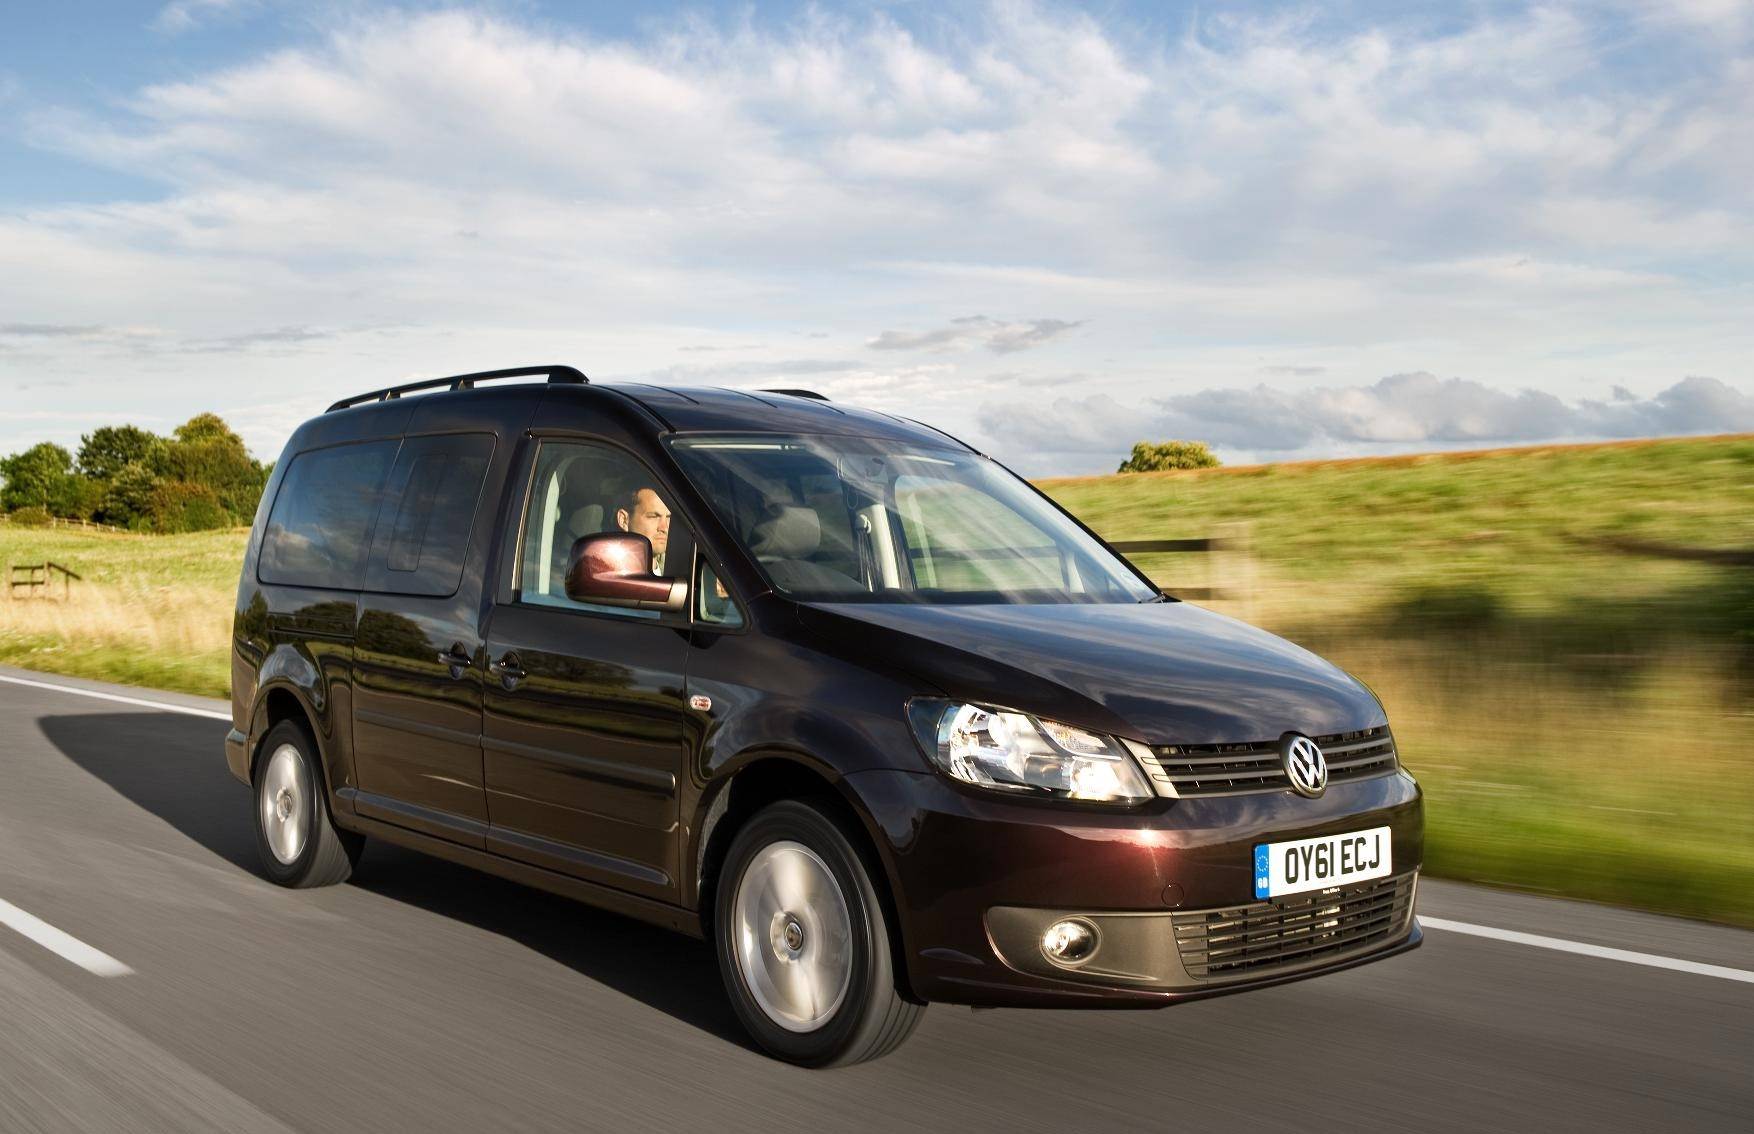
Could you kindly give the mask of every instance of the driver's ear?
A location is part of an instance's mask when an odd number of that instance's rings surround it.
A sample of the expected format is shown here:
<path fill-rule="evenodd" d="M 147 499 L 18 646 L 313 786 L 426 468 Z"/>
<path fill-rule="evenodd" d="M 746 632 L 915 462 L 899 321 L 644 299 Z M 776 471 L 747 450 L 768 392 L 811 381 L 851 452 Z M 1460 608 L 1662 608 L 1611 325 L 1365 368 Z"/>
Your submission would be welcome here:
<path fill-rule="evenodd" d="M 616 510 L 616 521 L 620 529 L 625 531 L 630 530 L 630 514 L 625 508 Z"/>

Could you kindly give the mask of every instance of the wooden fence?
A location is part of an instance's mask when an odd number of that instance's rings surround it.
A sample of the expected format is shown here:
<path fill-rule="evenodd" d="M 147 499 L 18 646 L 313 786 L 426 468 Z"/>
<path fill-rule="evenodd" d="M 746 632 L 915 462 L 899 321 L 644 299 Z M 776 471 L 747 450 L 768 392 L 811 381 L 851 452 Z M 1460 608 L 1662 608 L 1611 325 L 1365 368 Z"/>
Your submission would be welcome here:
<path fill-rule="evenodd" d="M 1112 548 L 1130 559 L 1161 555 L 1201 555 L 1204 561 L 1206 585 L 1185 585 L 1176 581 L 1166 581 L 1153 571 L 1145 570 L 1159 586 L 1176 597 L 1193 601 L 1231 600 L 1246 605 L 1252 600 L 1253 576 L 1248 524 L 1225 525 L 1224 534 L 1205 537 L 1149 540 L 1109 541 Z"/>
<path fill-rule="evenodd" d="M 71 582 L 82 579 L 80 575 L 61 565 L 51 561 L 38 564 L 24 564 L 11 566 L 10 597 L 19 598 L 19 592 L 23 589 L 26 598 L 53 597 L 51 587 L 56 575 L 60 576 L 64 586 L 64 597 L 70 598 Z"/>
<path fill-rule="evenodd" d="M 111 533 L 128 534 L 128 529 L 112 525 L 102 524 L 87 520 L 58 517 L 50 517 L 44 522 L 32 524 L 18 523 L 8 513 L 0 512 L 0 523 L 26 529 L 75 529 Z"/>

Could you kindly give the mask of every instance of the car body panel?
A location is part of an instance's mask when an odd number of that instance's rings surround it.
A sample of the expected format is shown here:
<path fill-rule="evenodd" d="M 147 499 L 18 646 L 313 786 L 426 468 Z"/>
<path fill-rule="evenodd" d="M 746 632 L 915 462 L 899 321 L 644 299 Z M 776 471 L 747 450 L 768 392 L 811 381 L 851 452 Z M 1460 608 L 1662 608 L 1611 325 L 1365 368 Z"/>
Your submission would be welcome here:
<path fill-rule="evenodd" d="M 999 605 L 815 604 L 803 608 L 806 623 L 839 640 L 857 639 L 865 652 L 906 668 L 956 698 L 1010 707 L 1151 744 L 1213 744 L 1275 740 L 1285 731 L 1327 735 L 1380 726 L 1387 720 L 1374 695 L 1338 667 L 1283 639 L 1236 620 L 1181 602 L 1153 602 L 1140 604 Z"/>
<path fill-rule="evenodd" d="M 653 620 L 634 620 L 545 607 L 510 605 L 496 609 L 487 646 L 488 656 L 499 661 L 513 654 L 524 675 L 513 684 L 490 676 L 486 686 L 483 740 L 490 827 L 502 853 L 664 900 L 676 901 L 679 872 L 677 779 L 684 760 L 688 632 Z"/>
<path fill-rule="evenodd" d="M 1183 603 L 1029 605 L 799 604 L 772 590 L 761 568 L 676 466 L 666 441 L 685 432 L 793 432 L 888 438 L 911 445 L 962 446 L 930 427 L 851 407 L 763 392 L 561 384 L 473 389 L 358 405 L 316 417 L 296 430 L 264 494 L 238 585 L 228 766 L 244 780 L 273 714 L 295 704 L 316 735 L 337 824 L 684 931 L 700 933 L 711 859 L 737 785 L 781 766 L 808 777 L 862 830 L 894 911 L 908 990 L 921 999 L 988 1005 L 1151 1006 L 1325 972 L 1417 946 L 1417 924 L 1364 956 L 1222 987 L 1146 989 L 1058 979 L 1009 964 L 988 939 L 986 916 L 993 908 L 1065 909 L 1147 917 L 1249 902 L 1253 844 L 1388 825 L 1397 869 L 1417 869 L 1424 839 L 1419 788 L 1403 771 L 1334 785 L 1317 800 L 1284 791 L 1151 801 L 1131 807 L 1016 799 L 949 780 L 920 749 L 904 710 L 912 697 L 984 702 L 1151 744 L 1227 744 L 1373 728 L 1386 720 L 1370 691 L 1329 663 L 1263 631 Z M 497 441 L 458 593 L 432 598 L 274 586 L 256 579 L 262 532 L 291 457 L 313 448 L 359 441 L 486 431 Z M 711 625 L 679 615 L 640 621 L 518 604 L 511 576 L 534 454 L 546 438 L 582 438 L 621 449 L 645 465 L 744 615 L 742 626 Z M 524 676 L 509 687 L 488 666 L 517 652 Z M 437 655 L 456 643 L 470 662 L 454 679 Z M 441 738 L 445 751 L 395 750 Z"/>
<path fill-rule="evenodd" d="M 1419 788 L 1404 772 L 1335 786 L 1320 799 L 1305 799 L 1287 791 L 1255 795 L 1157 801 L 1127 812 L 1090 806 L 1079 810 L 982 794 L 932 774 L 874 770 L 847 777 L 869 810 L 897 876 L 911 983 L 924 999 L 981 1004 L 1082 1002 L 1105 989 L 1016 972 L 994 953 L 982 915 L 994 906 L 1049 907 L 1087 911 L 1157 913 L 1238 906 L 1252 901 L 1253 845 L 1389 825 L 1396 867 L 1415 868 L 1422 858 L 1423 826 Z M 1115 997 L 1151 1002 L 1181 995 L 1110 988 Z"/>

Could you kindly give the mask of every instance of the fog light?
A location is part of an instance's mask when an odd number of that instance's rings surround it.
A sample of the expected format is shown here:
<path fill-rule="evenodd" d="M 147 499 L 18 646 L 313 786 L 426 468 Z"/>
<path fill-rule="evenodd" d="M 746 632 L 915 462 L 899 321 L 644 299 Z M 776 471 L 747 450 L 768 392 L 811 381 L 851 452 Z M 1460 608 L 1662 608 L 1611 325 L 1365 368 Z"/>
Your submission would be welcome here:
<path fill-rule="evenodd" d="M 1050 960 L 1062 964 L 1078 964 L 1088 959 L 1095 951 L 1099 937 L 1094 926 L 1084 920 L 1068 919 L 1059 921 L 1050 926 L 1042 937 L 1041 946 L 1044 953 Z"/>

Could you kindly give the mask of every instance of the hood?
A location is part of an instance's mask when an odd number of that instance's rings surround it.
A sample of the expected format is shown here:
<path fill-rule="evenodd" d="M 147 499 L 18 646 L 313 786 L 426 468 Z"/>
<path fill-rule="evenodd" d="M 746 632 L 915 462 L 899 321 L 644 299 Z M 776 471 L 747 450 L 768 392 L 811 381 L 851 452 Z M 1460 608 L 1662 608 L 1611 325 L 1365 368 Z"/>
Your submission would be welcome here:
<path fill-rule="evenodd" d="M 1155 744 L 1241 743 L 1276 739 L 1288 730 L 1320 736 L 1386 724 L 1384 713 L 1373 695 L 1344 671 L 1304 649 L 1255 627 L 1182 602 L 1134 604 L 1004 605 L 810 604 L 800 610 L 805 626 L 838 642 L 845 657 L 880 661 L 932 684 L 949 697 L 1000 705 Z"/>

